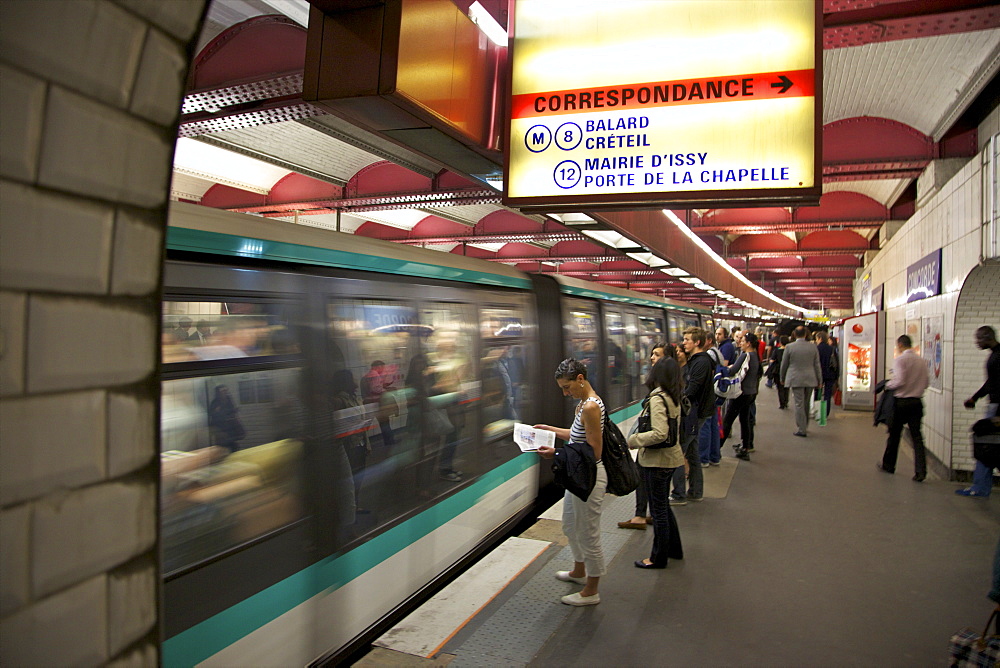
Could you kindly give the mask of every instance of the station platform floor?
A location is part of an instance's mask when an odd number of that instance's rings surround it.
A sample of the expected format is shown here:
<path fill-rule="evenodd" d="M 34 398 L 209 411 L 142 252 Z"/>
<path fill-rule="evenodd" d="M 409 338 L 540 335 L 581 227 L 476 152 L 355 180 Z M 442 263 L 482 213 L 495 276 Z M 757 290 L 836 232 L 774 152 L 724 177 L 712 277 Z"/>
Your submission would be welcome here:
<path fill-rule="evenodd" d="M 795 437 L 793 410 L 778 411 L 775 393 L 762 387 L 758 402 L 755 451 L 752 462 L 738 461 L 726 445 L 722 467 L 705 468 L 706 500 L 675 508 L 686 557 L 663 570 L 640 570 L 632 562 L 649 555 L 653 532 L 617 528 L 617 522 L 632 517 L 634 497 L 608 497 L 602 516 L 602 539 L 608 571 L 600 586 L 601 604 L 578 609 L 561 604 L 558 598 L 581 587 L 555 580 L 554 573 L 573 565 L 555 508 L 515 541 L 530 541 L 524 562 L 514 564 L 511 578 L 472 595 L 471 611 L 436 629 L 448 609 L 459 609 L 458 594 L 443 592 L 385 636 L 356 666 L 381 666 L 933 666 L 947 665 L 950 635 L 968 625 L 980 631 L 994 605 L 986 596 L 991 584 L 993 556 L 1000 532 L 1000 492 L 985 500 L 954 495 L 959 485 L 931 473 L 923 484 L 912 481 L 912 453 L 903 446 L 895 476 L 875 470 L 885 444 L 886 427 L 872 427 L 871 413 L 835 410 L 827 426 L 810 425 L 808 438 Z M 503 569 L 484 559 L 459 579 L 474 581 Z M 418 650 L 394 643 L 394 638 L 425 636 Z"/>

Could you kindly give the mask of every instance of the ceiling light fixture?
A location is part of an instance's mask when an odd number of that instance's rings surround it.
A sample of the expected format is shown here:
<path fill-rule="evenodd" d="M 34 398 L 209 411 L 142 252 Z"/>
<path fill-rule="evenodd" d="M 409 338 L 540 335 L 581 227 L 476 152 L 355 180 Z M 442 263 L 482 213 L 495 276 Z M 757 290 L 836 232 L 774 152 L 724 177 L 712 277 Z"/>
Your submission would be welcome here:
<path fill-rule="evenodd" d="M 469 8 L 469 17 L 490 40 L 499 47 L 508 47 L 508 36 L 507 32 L 477 0 Z"/>

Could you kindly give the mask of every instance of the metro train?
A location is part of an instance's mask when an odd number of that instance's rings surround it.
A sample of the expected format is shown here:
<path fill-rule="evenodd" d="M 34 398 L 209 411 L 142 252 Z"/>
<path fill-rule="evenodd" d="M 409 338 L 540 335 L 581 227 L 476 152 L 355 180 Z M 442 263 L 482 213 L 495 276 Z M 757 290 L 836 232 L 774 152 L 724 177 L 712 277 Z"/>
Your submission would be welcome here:
<path fill-rule="evenodd" d="M 710 311 L 696 306 L 558 276 L 525 274 L 506 265 L 176 202 L 170 208 L 164 276 L 161 384 L 161 535 L 164 620 L 163 663 L 168 666 L 333 664 L 370 642 L 559 495 L 536 455 L 521 453 L 511 437 L 514 422 L 569 424 L 570 408 L 551 377 L 559 361 L 571 355 L 586 362 L 593 381 L 618 423 L 637 415 L 652 342 L 678 339 L 685 326 L 712 326 Z"/>

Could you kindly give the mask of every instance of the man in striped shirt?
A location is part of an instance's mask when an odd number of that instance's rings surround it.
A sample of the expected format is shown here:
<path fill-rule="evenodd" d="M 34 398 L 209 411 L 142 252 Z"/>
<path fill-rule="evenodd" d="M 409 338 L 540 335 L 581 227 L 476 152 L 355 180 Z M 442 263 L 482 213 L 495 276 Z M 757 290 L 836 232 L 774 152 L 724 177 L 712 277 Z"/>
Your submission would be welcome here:
<path fill-rule="evenodd" d="M 895 401 L 893 414 L 890 422 L 887 443 L 882 461 L 877 464 L 878 469 L 891 475 L 895 470 L 899 443 L 904 425 L 908 426 L 913 442 L 915 466 L 914 481 L 921 482 L 926 478 L 926 458 L 921 426 L 923 411 L 922 397 L 929 384 L 929 373 L 926 363 L 913 350 L 911 337 L 903 335 L 896 340 L 896 355 L 893 367 L 893 378 L 886 383 L 886 388 L 894 391 Z"/>

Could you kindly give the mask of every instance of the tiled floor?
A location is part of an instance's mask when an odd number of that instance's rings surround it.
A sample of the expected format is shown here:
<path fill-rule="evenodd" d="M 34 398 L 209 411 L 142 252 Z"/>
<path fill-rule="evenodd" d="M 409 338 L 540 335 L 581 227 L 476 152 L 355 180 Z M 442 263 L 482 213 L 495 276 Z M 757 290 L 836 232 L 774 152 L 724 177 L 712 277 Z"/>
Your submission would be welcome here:
<path fill-rule="evenodd" d="M 618 530 L 616 522 L 632 515 L 633 498 L 610 499 L 602 516 L 602 535 L 610 572 L 601 582 L 602 604 L 581 609 L 559 604 L 559 597 L 580 587 L 554 580 L 552 572 L 570 566 L 569 548 L 555 544 L 444 647 L 443 654 L 422 665 L 481 666 L 729 666 L 907 666 L 946 665 L 949 635 L 965 626 L 981 627 L 993 606 L 988 599 L 993 552 L 1000 534 L 1000 493 L 985 501 L 954 496 L 958 484 L 930 478 L 923 483 L 911 482 L 912 461 L 905 447 L 894 477 L 874 469 L 884 446 L 885 428 L 872 428 L 870 414 L 836 412 L 827 427 L 812 426 L 808 439 L 795 438 L 793 413 L 777 410 L 773 392 L 761 388 L 754 460 L 706 470 L 706 501 L 675 508 L 684 543 L 685 559 L 659 571 L 636 570 L 631 562 L 648 555 L 653 531 Z M 542 519 L 531 537 L 557 537 L 558 521 Z"/>

